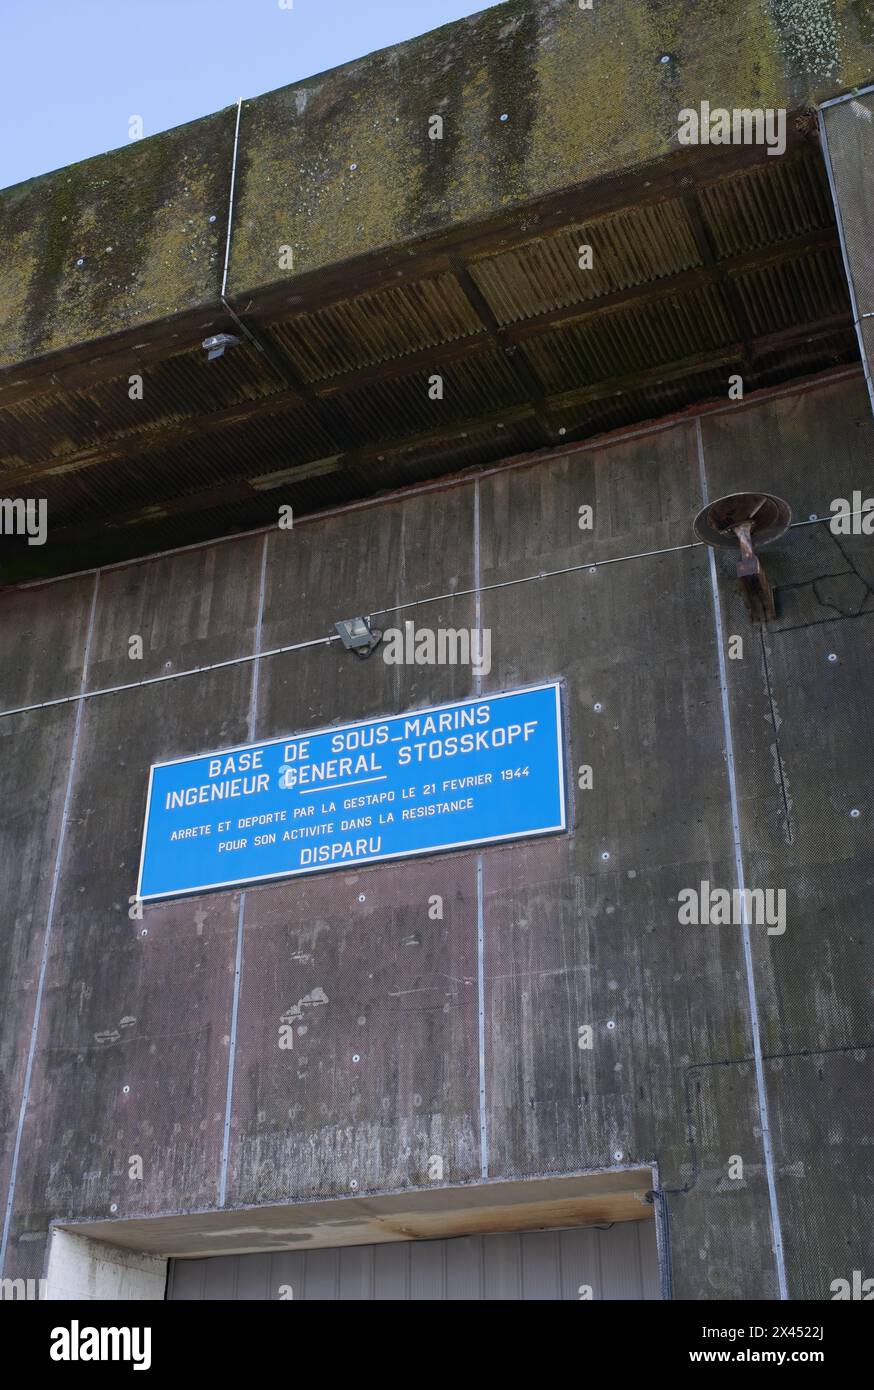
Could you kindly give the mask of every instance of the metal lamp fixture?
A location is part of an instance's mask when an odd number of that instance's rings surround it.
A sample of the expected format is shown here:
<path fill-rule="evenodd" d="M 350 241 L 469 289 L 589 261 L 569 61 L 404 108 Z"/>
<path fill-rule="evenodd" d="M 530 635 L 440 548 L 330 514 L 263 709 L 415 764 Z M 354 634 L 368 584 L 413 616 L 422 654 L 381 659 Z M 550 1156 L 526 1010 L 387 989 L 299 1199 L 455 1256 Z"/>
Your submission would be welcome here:
<path fill-rule="evenodd" d="M 207 360 L 211 361 L 221 357 L 227 348 L 238 345 L 242 340 L 233 334 L 222 333 L 206 338 L 202 343 L 203 349 L 207 351 Z"/>
<path fill-rule="evenodd" d="M 361 616 L 335 622 L 335 628 L 346 650 L 353 651 L 355 655 L 361 659 L 366 659 L 382 640 L 382 631 L 372 627 L 369 617 Z"/>
<path fill-rule="evenodd" d="M 752 622 L 760 622 L 775 618 L 776 614 L 773 593 L 755 548 L 781 537 L 791 524 L 791 510 L 786 502 L 774 495 L 763 493 L 739 493 L 725 496 L 707 504 L 694 519 L 693 528 L 698 539 L 713 547 L 740 550 L 737 573 Z"/>

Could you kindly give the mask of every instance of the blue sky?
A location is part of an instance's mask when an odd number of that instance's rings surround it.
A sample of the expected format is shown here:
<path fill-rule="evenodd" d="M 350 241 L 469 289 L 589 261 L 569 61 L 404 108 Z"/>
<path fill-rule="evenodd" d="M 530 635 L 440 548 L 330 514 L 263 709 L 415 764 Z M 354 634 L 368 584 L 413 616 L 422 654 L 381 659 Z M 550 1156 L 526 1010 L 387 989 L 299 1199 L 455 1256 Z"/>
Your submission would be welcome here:
<path fill-rule="evenodd" d="M 281 0 L 0 0 L 0 188 L 125 144 L 130 116 L 141 115 L 147 136 L 232 104 L 240 96 L 253 97 L 489 7 L 487 0 L 293 0 L 293 9 L 280 8 Z"/>

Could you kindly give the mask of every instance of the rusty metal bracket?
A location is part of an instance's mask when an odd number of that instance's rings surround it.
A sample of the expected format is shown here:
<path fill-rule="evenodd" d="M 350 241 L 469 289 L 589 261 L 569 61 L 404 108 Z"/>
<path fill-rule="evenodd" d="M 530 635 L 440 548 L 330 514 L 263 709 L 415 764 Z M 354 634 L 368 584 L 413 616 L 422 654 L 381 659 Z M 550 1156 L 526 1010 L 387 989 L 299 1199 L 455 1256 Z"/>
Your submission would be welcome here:
<path fill-rule="evenodd" d="M 707 504 L 694 520 L 693 529 L 700 540 L 715 548 L 738 549 L 739 557 L 736 570 L 749 616 L 753 623 L 761 623 L 776 618 L 774 595 L 756 548 L 783 535 L 791 523 L 791 511 L 787 503 L 774 495 L 762 493 L 740 493 L 726 496 Z"/>

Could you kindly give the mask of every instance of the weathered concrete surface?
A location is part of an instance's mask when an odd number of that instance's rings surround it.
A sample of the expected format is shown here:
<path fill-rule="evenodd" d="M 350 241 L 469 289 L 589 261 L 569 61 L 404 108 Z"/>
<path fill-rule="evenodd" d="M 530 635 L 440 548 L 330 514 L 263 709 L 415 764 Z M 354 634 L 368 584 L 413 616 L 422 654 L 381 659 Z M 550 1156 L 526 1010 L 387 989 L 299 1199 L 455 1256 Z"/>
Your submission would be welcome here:
<path fill-rule="evenodd" d="M 23 1261 L 41 1259 L 46 1221 L 56 1214 L 159 1209 L 169 1191 L 187 1189 L 198 1206 L 216 1201 L 223 1124 L 237 908 L 233 895 L 197 904 L 166 904 L 141 921 L 128 915 L 136 885 L 148 766 L 156 757 L 172 757 L 192 745 L 217 746 L 245 740 L 252 667 L 232 666 L 180 685 L 162 684 L 89 700 L 83 706 L 75 774 L 63 847 L 37 1054 L 23 1139 L 18 1191 L 29 1214 L 12 1232 Z M 128 571 L 104 574 L 95 614 L 88 682 L 91 689 L 167 673 L 181 658 L 188 666 L 232 658 L 252 650 L 258 602 L 256 540 L 212 547 L 139 566 L 133 584 Z M 4 720 L 15 748 L 3 759 L 4 805 L 24 805 L 32 830 L 21 838 L 17 855 L 3 855 L 40 916 L 31 926 L 32 940 L 18 927 L 29 952 L 39 949 L 55 857 L 40 854 L 40 835 L 53 827 L 44 810 L 64 798 L 74 705 Z M 26 993 L 6 1024 L 21 1020 L 8 1045 L 22 1067 L 33 1014 L 34 990 L 23 964 L 3 979 L 21 978 Z M 42 756 L 65 759 L 51 784 L 14 729 L 17 719 L 43 722 Z M 62 613 L 67 585 L 17 593 L 14 602 L 35 598 L 37 614 L 47 599 Z M 82 586 L 94 579 L 70 581 L 68 606 L 81 617 Z M 45 739 L 46 721 L 66 719 L 64 738 Z M 144 636 L 144 661 L 130 660 L 130 636 Z M 84 646 L 85 623 L 76 636 Z"/>
<path fill-rule="evenodd" d="M 87 630 L 94 589 L 94 576 L 83 576 L 61 582 L 59 586 L 49 584 L 27 589 L 4 589 L 0 595 L 0 709 L 7 710 L 77 694 L 81 682 Z"/>
<path fill-rule="evenodd" d="M 489 215 L 503 207 L 659 157 L 676 148 L 677 111 L 706 99 L 717 105 L 798 108 L 866 78 L 874 68 L 874 38 L 856 7 L 810 17 L 790 0 L 737 0 L 730 6 L 711 0 L 596 4 L 590 13 L 562 0 L 533 4 L 510 1 L 411 41 L 245 104 L 240 214 L 232 267 L 232 288 L 239 293 L 274 279 L 278 245 L 298 247 L 298 271 L 361 255 L 362 250 Z M 444 140 L 428 139 L 429 117 L 444 118 Z"/>
<path fill-rule="evenodd" d="M 248 655 L 254 648 L 262 542 L 256 536 L 183 551 L 149 563 L 102 573 L 88 672 L 89 691 L 167 675 Z M 131 658 L 131 637 L 142 638 L 142 659 Z M 168 757 L 174 756 L 173 730 L 168 730 Z M 240 675 L 251 679 L 251 668 L 241 668 Z"/>
<path fill-rule="evenodd" d="M 870 252 L 870 229 L 874 222 L 874 191 L 870 177 L 870 170 L 874 155 L 874 94 L 869 93 L 854 100 L 839 103 L 826 109 L 822 114 L 827 136 L 829 153 L 849 260 L 849 271 L 860 312 L 869 312 L 874 304 L 874 266 Z"/>
<path fill-rule="evenodd" d="M 736 929 L 677 925 L 678 891 L 704 880 L 734 882 L 714 629 L 706 556 L 700 549 L 658 555 L 483 594 L 483 617 L 499 657 L 487 684 L 495 690 L 559 674 L 566 680 L 572 781 L 584 764 L 592 768 L 593 789 L 574 791 L 576 830 L 573 838 L 489 851 L 485 871 L 489 1029 L 489 1109 L 495 1174 L 560 1170 L 576 1162 L 600 1164 L 656 1158 L 671 1211 L 675 1294 L 687 1298 L 763 1297 L 775 1294 L 752 1066 L 731 1069 L 731 1083 L 712 1067 L 752 1055 L 741 942 Z M 686 544 L 700 499 L 695 426 L 679 426 L 516 474 L 497 475 L 483 485 L 483 584 L 489 585 L 536 572 Z M 728 1182 L 728 1155 L 743 1152 L 749 1165 L 744 1183 Z M 595 536 L 579 527 L 579 507 L 594 506 Z M 592 1050 L 578 1050 L 579 1027 L 595 1029 Z"/>
<path fill-rule="evenodd" d="M 869 384 L 869 397 L 874 409 L 874 321 L 870 316 L 874 310 L 874 259 L 870 249 L 871 229 L 874 224 L 874 189 L 870 175 L 874 152 L 874 93 L 869 92 L 855 100 L 840 102 L 822 112 L 825 136 L 835 189 L 838 219 L 844 242 L 848 276 L 854 297 L 861 352 Z"/>
<path fill-rule="evenodd" d="M 75 706 L 60 706 L 0 720 L 0 935 L 0 1191 L 8 1190 L 27 1062 L 31 1023 L 35 1006 L 75 722 Z M 0 708 L 9 709 L 70 694 L 80 689 L 86 634 L 94 583 L 91 577 L 34 590 L 6 591 L 0 599 Z"/>
<path fill-rule="evenodd" d="M 821 524 L 795 530 L 764 552 L 779 601 L 778 620 L 746 643 L 743 661 L 727 662 L 738 771 L 741 825 L 750 885 L 786 891 L 786 934 L 752 933 L 777 1163 L 779 1200 L 784 1214 L 791 1297 L 817 1297 L 833 1278 L 847 1278 L 870 1262 L 870 1218 L 863 1214 L 874 1190 L 870 1166 L 853 1159 L 873 1143 L 871 1104 L 874 1057 L 871 1035 L 872 955 L 870 902 L 874 893 L 874 846 L 871 766 L 874 605 L 874 554 L 870 535 L 840 536 Z M 787 498 L 797 519 L 829 515 L 833 498 L 870 495 L 874 429 L 864 392 L 836 386 L 752 407 L 736 420 L 720 414 L 703 422 L 703 442 L 712 496 L 756 486 Z M 749 633 L 742 602 L 729 582 L 725 584 L 725 633 Z"/>
<path fill-rule="evenodd" d="M 214 301 L 220 287 L 227 222 L 229 175 L 236 115 L 228 110 L 7 189 L 0 196 L 0 229 L 5 251 L 0 266 L 0 320 L 3 324 L 0 366 L 85 342 Z"/>
<path fill-rule="evenodd" d="M 386 1183 L 398 1187 L 426 1184 L 429 1157 L 441 1156 L 447 1182 L 471 1180 L 479 1175 L 476 991 L 476 881 L 471 860 L 443 859 L 318 877 L 248 892 L 233 1125 L 234 1148 L 229 1200 L 242 1203 L 300 1195 L 375 1190 Z M 473 587 L 473 491 L 465 487 L 270 534 L 267 557 L 262 648 L 267 650 L 331 633 L 336 619 Z M 263 738 L 348 720 L 351 707 L 362 718 L 470 694 L 470 668 L 388 666 L 377 656 L 359 664 L 337 644 L 280 655 L 261 664 L 257 732 Z M 433 627 L 474 625 L 472 597 L 375 617 L 378 627 L 401 626 L 405 617 Z M 294 1051 L 279 1050 L 279 1020 L 290 1011 L 299 1012 Z M 426 905 L 434 894 L 443 898 L 443 920 L 430 920 Z M 367 941 L 380 944 L 364 970 Z"/>
<path fill-rule="evenodd" d="M 479 1176 L 476 968 L 476 885 L 474 865 L 443 860 L 402 865 L 393 872 L 338 873 L 246 894 L 245 967 L 235 1084 L 233 1202 L 280 1201 L 290 1196 L 336 1195 L 427 1185 L 432 1155 L 441 1159 L 446 1182 L 472 1181 Z M 278 1049 L 281 1021 L 292 1023 L 294 1050 Z M 427 906 L 435 893 L 443 900 L 443 921 L 429 920 Z"/>
<path fill-rule="evenodd" d="M 787 107 L 794 111 L 868 79 L 874 69 L 874 10 L 870 1 L 724 0 L 622 0 L 584 11 L 565 0 L 512 0 L 432 33 L 243 104 L 239 180 L 229 292 L 236 296 L 421 235 L 481 220 L 554 191 L 640 165 L 676 150 L 677 110 L 706 100 L 731 107 Z M 199 307 L 217 307 L 226 227 L 235 111 L 229 110 L 6 190 L 0 197 L 0 320 L 7 326 L 0 345 L 0 367 Z M 294 271 L 279 271 L 279 248 L 289 244 L 295 251 Z M 427 138 L 432 114 L 445 121 L 443 141 Z"/>
<path fill-rule="evenodd" d="M 567 838 L 482 851 L 489 1177 L 571 1173 L 588 1167 L 657 1164 L 668 1212 L 675 1295 L 690 1298 L 772 1298 L 776 1291 L 749 995 L 740 928 L 680 926 L 676 900 L 682 887 L 735 884 L 713 601 L 706 552 L 693 548 L 640 556 L 690 541 L 702 463 L 710 496 L 742 487 L 774 488 L 804 517 L 867 483 L 872 428 L 860 376 L 729 408 L 696 422 L 687 420 L 457 485 L 270 533 L 267 541 L 262 649 L 328 634 L 335 618 L 472 587 L 477 509 L 483 586 L 601 559 L 619 563 L 482 593 L 482 622 L 493 631 L 493 663 L 486 690 L 560 675 L 566 680 L 570 768 L 593 767 L 593 790 L 574 789 L 574 826 Z M 88 701 L 83 713 L 6 1276 L 38 1277 L 51 1218 L 100 1221 L 217 1208 L 240 899 L 234 891 L 147 908 L 142 923 L 129 918 L 150 762 L 246 740 L 253 666 L 246 664 Z M 871 537 L 849 537 L 839 564 L 834 537 L 822 526 L 795 529 L 771 551 L 781 617 L 762 635 L 749 628 L 727 566 L 718 562 L 725 631 L 745 636 L 744 660 L 727 662 L 747 884 L 788 889 L 786 935 L 750 931 L 777 1185 L 792 1295 L 828 1298 L 829 1283 L 871 1263 L 871 1117 L 864 1080 L 869 1055 L 870 948 L 865 946 L 872 882 L 869 747 Z M 476 853 L 463 853 L 250 889 L 243 908 L 243 962 L 228 1169 L 229 1207 L 369 1191 L 399 1192 L 421 1186 L 428 1157 L 442 1155 L 450 1183 L 479 1178 Z M 145 675 L 253 652 L 264 538 L 250 537 L 101 575 L 88 688 L 129 679 L 128 635 L 146 630 Z M 56 840 L 71 728 L 62 709 L 0 720 L 4 804 L 28 807 L 7 830 L 0 915 L 12 923 L 11 969 L 31 996 L 12 1017 L 3 1055 L 19 1057 L 30 1027 L 33 960 L 47 907 L 42 836 Z M 263 659 L 258 673 L 257 736 L 279 735 L 470 693 L 470 670 L 357 663 L 332 644 Z M 89 579 L 15 593 L 23 628 L 69 633 L 57 663 L 72 682 Z M 418 625 L 461 626 L 475 621 L 468 596 L 410 610 Z M 281 1014 L 297 1010 L 305 1031 L 287 1053 L 276 1042 Z M 61 688 L 46 653 L 26 693 Z M 579 530 L 579 506 L 595 505 L 596 532 Z M 594 1049 L 578 1048 L 578 1027 L 594 1026 Z M 434 893 L 444 897 L 442 922 L 427 913 Z M 133 1155 L 143 1156 L 143 1181 L 128 1176 Z"/>
<path fill-rule="evenodd" d="M 446 1237 L 495 1229 L 496 1219 L 504 1232 L 539 1229 L 546 1225 L 574 1225 L 611 1222 L 650 1224 L 654 1210 L 646 1199 L 652 1184 L 651 1169 L 627 1169 L 528 1179 L 522 1181 L 415 1187 L 389 1194 L 343 1194 L 343 1201 L 300 1198 L 289 1202 L 149 1219 L 79 1223 L 70 1232 L 130 1251 L 189 1258 L 199 1255 L 221 1255 L 233 1252 L 264 1252 L 294 1245 L 306 1249 L 404 1242 L 419 1238 Z"/>

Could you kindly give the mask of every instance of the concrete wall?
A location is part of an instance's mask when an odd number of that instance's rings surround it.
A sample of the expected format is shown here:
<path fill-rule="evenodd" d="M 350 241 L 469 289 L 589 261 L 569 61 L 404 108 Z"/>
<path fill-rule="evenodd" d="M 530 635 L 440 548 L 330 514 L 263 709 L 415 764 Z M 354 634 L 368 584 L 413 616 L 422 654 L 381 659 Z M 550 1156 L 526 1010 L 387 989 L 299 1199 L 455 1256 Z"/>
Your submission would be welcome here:
<path fill-rule="evenodd" d="M 575 792 L 574 831 L 566 837 L 311 877 L 147 907 L 142 921 L 131 919 L 149 763 L 245 741 L 407 709 L 473 693 L 470 671 L 355 662 L 334 644 L 0 718 L 0 959 L 2 1198 L 15 1167 L 4 1274 L 24 1278 L 42 1274 L 50 1219 L 98 1220 L 273 1201 L 425 1186 L 428 1156 L 441 1154 L 448 1183 L 655 1162 L 664 1194 L 675 1297 L 774 1298 L 780 1289 L 770 1218 L 778 1208 L 790 1297 L 827 1297 L 830 1282 L 871 1266 L 870 945 L 866 943 L 874 865 L 870 766 L 874 550 L 869 536 L 834 538 L 825 524 L 797 528 L 773 548 L 767 568 L 779 590 L 779 619 L 763 632 L 750 627 L 727 562 L 686 546 L 701 499 L 750 486 L 780 492 L 802 520 L 866 484 L 874 432 L 860 374 L 582 448 L 446 489 L 37 588 L 0 593 L 0 710 L 249 655 L 329 633 L 336 618 L 481 585 L 481 621 L 494 635 L 488 692 L 556 676 L 565 678 L 572 766 L 592 765 L 594 789 Z M 737 882 L 726 749 L 736 762 L 739 831 L 747 884 L 787 889 L 787 932 L 677 924 L 680 889 Z M 293 1053 L 276 1047 L 279 1016 L 318 987 L 325 993 Z M 477 926 L 480 872 L 486 1018 L 484 1116 L 480 1112 Z M 473 597 L 433 603 L 415 616 L 437 628 L 476 623 Z M 546 570 L 617 560 L 598 569 L 490 589 Z M 745 657 L 719 667 L 720 636 L 742 635 Z M 581 504 L 595 505 L 595 532 L 578 529 Z M 577 1048 L 579 1025 L 594 1025 L 594 1049 Z M 144 661 L 129 661 L 130 635 L 144 636 Z M 444 897 L 443 922 L 427 916 L 432 894 Z M 744 1159 L 743 1179 L 729 1178 L 731 1156 Z M 230 1128 L 224 1117 L 233 1051 Z"/>

